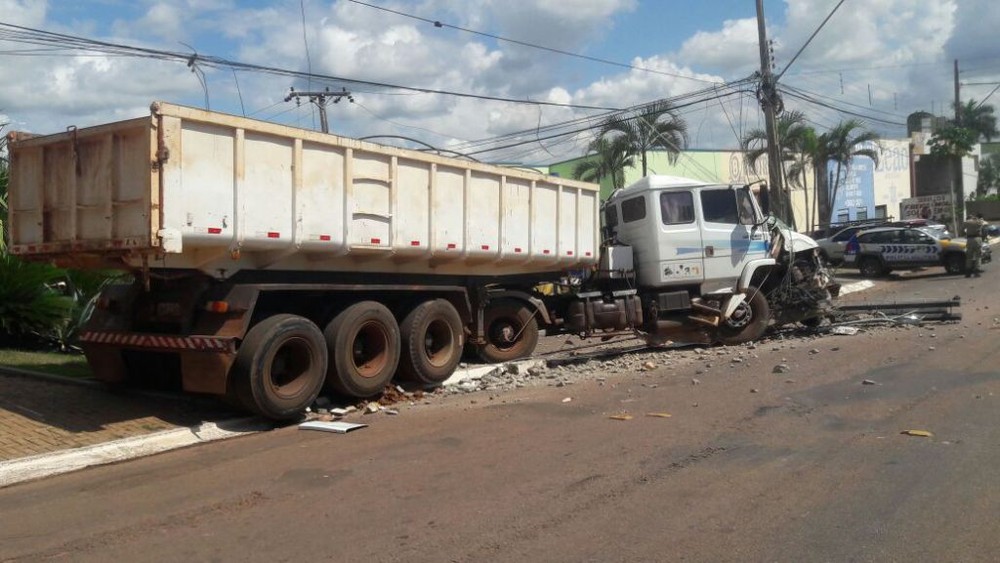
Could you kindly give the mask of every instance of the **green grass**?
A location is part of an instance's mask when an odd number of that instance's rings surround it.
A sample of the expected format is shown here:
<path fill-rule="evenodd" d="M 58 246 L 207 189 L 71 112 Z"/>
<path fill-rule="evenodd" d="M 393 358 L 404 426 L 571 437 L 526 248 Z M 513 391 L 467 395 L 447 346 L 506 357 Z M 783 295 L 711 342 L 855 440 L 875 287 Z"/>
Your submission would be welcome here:
<path fill-rule="evenodd" d="M 9 349 L 0 349 L 0 366 L 39 372 L 73 378 L 91 378 L 92 374 L 84 357 L 78 354 L 65 354 L 54 352 L 25 351 Z"/>

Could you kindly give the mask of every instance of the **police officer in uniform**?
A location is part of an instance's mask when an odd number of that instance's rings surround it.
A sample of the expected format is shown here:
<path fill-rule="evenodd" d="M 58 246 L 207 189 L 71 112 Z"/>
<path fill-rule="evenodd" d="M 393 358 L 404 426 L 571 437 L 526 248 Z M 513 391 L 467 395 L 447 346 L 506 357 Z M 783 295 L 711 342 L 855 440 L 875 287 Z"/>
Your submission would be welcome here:
<path fill-rule="evenodd" d="M 983 241 L 986 235 L 987 224 L 984 220 L 981 214 L 975 214 L 967 219 L 963 224 L 963 233 L 967 239 L 966 252 L 966 265 L 965 278 L 972 276 L 979 277 L 982 272 L 981 266 L 982 250 Z"/>

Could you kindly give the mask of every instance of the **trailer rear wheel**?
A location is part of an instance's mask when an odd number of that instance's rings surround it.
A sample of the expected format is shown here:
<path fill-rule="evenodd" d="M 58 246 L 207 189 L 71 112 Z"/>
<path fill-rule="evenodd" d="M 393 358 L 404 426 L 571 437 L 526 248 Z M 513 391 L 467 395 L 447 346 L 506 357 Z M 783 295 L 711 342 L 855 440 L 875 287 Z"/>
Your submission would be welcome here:
<path fill-rule="evenodd" d="M 391 380 L 399 364 L 400 350 L 400 334 L 399 327 L 392 313 L 383 305 L 374 301 L 364 301 L 350 306 L 335 317 L 326 327 L 324 334 L 331 358 L 326 380 L 328 386 L 335 391 L 352 397 L 365 398 L 379 394 Z"/>
<path fill-rule="evenodd" d="M 233 368 L 233 384 L 236 396 L 243 407 L 269 418 L 278 420 L 295 418 L 315 400 L 322 386 L 327 366 L 328 355 L 322 334 L 314 323 L 302 317 L 288 314 L 279 314 L 266 319 L 251 328 L 239 349 Z"/>
<path fill-rule="evenodd" d="M 731 345 L 748 342 L 758 339 L 766 330 L 770 320 L 770 309 L 766 298 L 761 290 L 752 286 L 747 289 L 747 296 L 744 301 L 729 318 L 721 323 L 718 332 L 718 339 L 722 344 Z"/>
<path fill-rule="evenodd" d="M 484 316 L 484 326 L 486 343 L 479 348 L 478 353 L 483 360 L 494 363 L 509 361 L 529 356 L 535 350 L 539 337 L 539 327 L 533 313 L 526 304 L 512 300 L 498 300 L 487 307 Z"/>
<path fill-rule="evenodd" d="M 430 385 L 440 384 L 451 375 L 461 359 L 463 348 L 463 327 L 461 319 L 455 307 L 446 299 L 435 299 L 420 304 L 407 315 L 400 326 L 402 341 L 402 353 L 400 361 L 400 374 L 411 380 Z"/>

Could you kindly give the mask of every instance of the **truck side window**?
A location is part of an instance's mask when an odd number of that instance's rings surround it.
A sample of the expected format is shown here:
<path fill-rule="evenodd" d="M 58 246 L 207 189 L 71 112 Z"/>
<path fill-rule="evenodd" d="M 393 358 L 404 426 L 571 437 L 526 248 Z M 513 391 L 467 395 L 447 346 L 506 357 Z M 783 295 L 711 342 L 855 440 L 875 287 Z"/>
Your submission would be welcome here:
<path fill-rule="evenodd" d="M 682 224 L 694 222 L 694 215 L 693 198 L 691 192 L 685 191 L 678 192 L 660 192 L 661 221 L 665 225 Z"/>
<path fill-rule="evenodd" d="M 701 191 L 701 201 L 704 219 L 707 222 L 731 224 L 738 224 L 738 218 L 737 203 L 733 190 L 727 188 L 716 190 L 705 190 Z"/>
<path fill-rule="evenodd" d="M 628 223 L 640 220 L 646 218 L 646 213 L 645 196 L 639 196 L 622 201 L 621 206 L 622 220 L 624 223 Z"/>
<path fill-rule="evenodd" d="M 757 224 L 757 217 L 753 202 L 753 197 L 749 189 L 740 189 L 735 191 L 738 203 L 739 219 L 740 225 L 752 225 Z"/>

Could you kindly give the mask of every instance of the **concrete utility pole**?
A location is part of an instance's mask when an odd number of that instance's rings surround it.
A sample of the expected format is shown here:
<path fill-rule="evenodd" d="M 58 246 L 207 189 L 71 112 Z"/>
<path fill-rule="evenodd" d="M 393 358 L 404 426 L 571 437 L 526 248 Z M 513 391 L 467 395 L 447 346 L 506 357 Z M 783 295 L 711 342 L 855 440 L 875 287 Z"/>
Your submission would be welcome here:
<path fill-rule="evenodd" d="M 761 84 L 758 93 L 758 99 L 764 113 L 768 148 L 768 169 L 770 192 L 770 200 L 774 214 L 791 224 L 790 206 L 784 192 L 784 179 L 782 173 L 780 148 L 777 135 L 776 114 L 780 111 L 778 107 L 781 103 L 776 90 L 776 83 L 772 71 L 764 21 L 763 0 L 756 0 L 757 17 L 761 68 Z"/>
<path fill-rule="evenodd" d="M 328 123 L 326 109 L 327 105 L 331 102 L 335 104 L 344 98 L 353 104 L 354 100 L 350 92 L 342 88 L 341 92 L 331 92 L 328 87 L 321 91 L 312 92 L 308 91 L 296 91 L 291 86 L 290 93 L 283 99 L 286 103 L 294 98 L 299 105 L 302 98 L 308 98 L 309 102 L 317 106 L 320 115 L 321 129 L 323 133 L 329 133 Z"/>
<path fill-rule="evenodd" d="M 954 232 L 959 233 L 958 227 L 964 220 L 964 187 L 962 167 L 962 163 L 963 157 L 959 155 L 954 155 L 953 158 L 955 169 L 953 176 L 953 214 Z M 962 127 L 962 106 L 960 98 L 959 65 L 958 60 L 954 59 L 954 83 L 955 127 Z"/>

